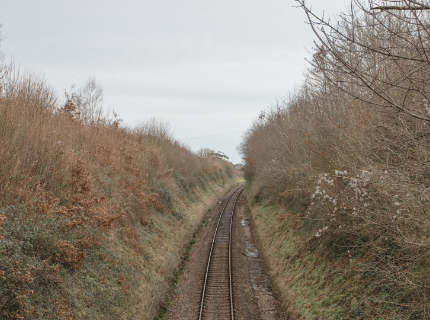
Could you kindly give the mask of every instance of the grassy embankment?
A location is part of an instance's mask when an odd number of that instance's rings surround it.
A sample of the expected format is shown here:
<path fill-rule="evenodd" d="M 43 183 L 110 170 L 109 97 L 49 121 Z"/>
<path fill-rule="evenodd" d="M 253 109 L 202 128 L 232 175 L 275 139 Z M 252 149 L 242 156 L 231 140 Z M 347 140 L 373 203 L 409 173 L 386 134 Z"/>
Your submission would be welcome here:
<path fill-rule="evenodd" d="M 63 103 L 45 82 L 30 75 L 17 75 L 11 66 L 0 65 L 0 319 L 152 319 L 169 290 L 170 283 L 187 245 L 211 203 L 211 199 L 235 181 L 237 174 L 229 163 L 218 158 L 197 156 L 172 138 L 167 128 L 162 123 L 150 122 L 133 129 L 121 127 L 115 115 L 111 117 L 101 109 L 101 88 L 91 80 L 84 89 L 68 95 Z"/>
<path fill-rule="evenodd" d="M 330 244 L 339 246 L 337 251 L 330 246 L 326 247 L 322 246 L 310 248 L 304 243 L 303 230 L 293 228 L 287 223 L 280 223 L 277 213 L 282 209 L 272 204 L 264 203 L 251 206 L 255 235 L 262 251 L 276 290 L 290 319 L 385 319 L 383 310 L 376 311 L 370 305 L 373 298 L 372 277 L 366 280 L 355 269 L 359 263 L 355 257 L 353 262 L 347 250 L 342 249 L 342 243 Z M 392 314 L 386 318 L 391 318 Z"/>
<path fill-rule="evenodd" d="M 429 12 L 401 11 L 385 11 L 375 15 L 356 6 L 331 24 L 315 18 L 306 8 L 310 21 L 319 37 L 307 74 L 307 81 L 287 98 L 268 111 L 262 113 L 248 132 L 241 147 L 246 162 L 247 196 L 253 209 L 256 228 L 274 280 L 286 306 L 294 317 L 300 316 L 305 319 L 430 319 L 430 187 L 430 94 L 428 84 L 430 80 L 430 62 L 425 56 L 429 49 L 428 27 L 430 19 Z M 324 26 L 325 32 L 318 31 Z"/>

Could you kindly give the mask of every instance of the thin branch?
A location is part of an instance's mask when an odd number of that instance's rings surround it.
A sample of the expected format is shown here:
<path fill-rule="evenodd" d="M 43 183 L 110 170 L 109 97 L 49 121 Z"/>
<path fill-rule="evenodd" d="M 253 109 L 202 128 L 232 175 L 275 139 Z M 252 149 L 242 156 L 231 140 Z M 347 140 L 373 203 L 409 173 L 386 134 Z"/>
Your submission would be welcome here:
<path fill-rule="evenodd" d="M 411 7 L 392 6 L 380 6 L 376 7 L 372 7 L 371 10 L 376 10 L 387 11 L 391 10 L 406 11 L 415 11 L 430 10 L 430 6 L 416 7 L 415 6 Z"/>

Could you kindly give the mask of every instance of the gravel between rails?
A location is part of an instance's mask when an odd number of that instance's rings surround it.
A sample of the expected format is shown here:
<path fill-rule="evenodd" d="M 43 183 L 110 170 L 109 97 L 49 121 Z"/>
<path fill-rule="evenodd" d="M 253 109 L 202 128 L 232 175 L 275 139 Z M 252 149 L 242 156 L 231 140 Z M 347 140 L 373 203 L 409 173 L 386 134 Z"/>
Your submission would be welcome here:
<path fill-rule="evenodd" d="M 286 319 L 282 314 L 271 288 L 270 280 L 264 271 L 264 265 L 253 239 L 250 229 L 251 216 L 243 196 L 239 196 L 233 217 L 232 250 L 232 269 L 234 316 L 235 320 L 253 320 Z M 212 214 L 208 223 L 188 262 L 183 277 L 177 287 L 176 294 L 172 299 L 173 303 L 165 318 L 171 320 L 199 320 L 200 304 L 209 252 L 219 217 L 227 199 L 237 188 L 231 190 L 218 206 L 217 210 Z M 229 242 L 223 231 L 226 227 L 221 219 L 219 230 L 214 248 L 214 257 L 211 265 L 207 291 L 204 304 L 204 310 L 202 319 L 206 320 L 223 319 L 221 320 L 231 319 L 230 312 L 230 299 L 227 288 L 228 276 L 228 264 L 225 260 L 225 242 Z M 226 206 L 223 219 L 230 221 L 234 201 L 237 195 L 238 190 Z"/>

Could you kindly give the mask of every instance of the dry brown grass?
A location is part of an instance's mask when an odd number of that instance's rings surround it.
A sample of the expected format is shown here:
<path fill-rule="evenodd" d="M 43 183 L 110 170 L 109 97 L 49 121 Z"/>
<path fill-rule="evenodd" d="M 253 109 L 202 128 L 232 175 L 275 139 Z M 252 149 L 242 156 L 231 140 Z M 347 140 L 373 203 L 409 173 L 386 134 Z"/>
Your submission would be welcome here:
<path fill-rule="evenodd" d="M 149 262 L 148 248 L 155 244 L 144 242 L 148 235 L 156 234 L 172 223 L 178 228 L 184 227 L 182 205 L 196 200 L 204 191 L 219 181 L 232 178 L 234 174 L 230 164 L 222 160 L 200 157 L 173 139 L 165 124 L 152 121 L 132 129 L 120 126 L 120 119 L 114 114 L 105 113 L 101 107 L 102 97 L 96 95 L 96 100 L 86 99 L 85 94 L 101 93 L 97 83 L 92 79 L 84 89 L 69 93 L 62 99 L 41 79 L 30 74 L 21 75 L 12 66 L 0 65 L 0 223 L 0 314 L 1 318 L 55 318 L 70 319 L 82 317 L 116 319 L 138 288 L 136 270 L 144 271 Z M 126 254 L 123 260 L 116 258 L 111 243 L 116 243 Z M 167 273 L 160 275 L 164 282 L 169 276 L 170 268 Z M 152 308 L 156 308 L 158 301 L 152 300 Z"/>

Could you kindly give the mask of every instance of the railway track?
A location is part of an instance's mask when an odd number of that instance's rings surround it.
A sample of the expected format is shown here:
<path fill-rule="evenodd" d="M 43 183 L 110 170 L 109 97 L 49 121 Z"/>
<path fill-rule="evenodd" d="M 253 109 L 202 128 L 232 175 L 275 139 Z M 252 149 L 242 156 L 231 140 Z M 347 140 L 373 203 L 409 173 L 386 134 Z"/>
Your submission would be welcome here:
<path fill-rule="evenodd" d="M 224 206 L 219 215 L 218 221 L 214 232 L 207 262 L 202 291 L 199 314 L 198 320 L 209 319 L 229 319 L 234 320 L 233 289 L 232 258 L 232 240 L 233 220 L 234 212 L 238 198 L 243 190 L 244 186 L 240 186 L 232 192 L 225 202 Z"/>
<path fill-rule="evenodd" d="M 251 225 L 252 215 L 246 204 L 246 199 L 240 195 L 245 187 L 241 186 L 230 189 L 211 214 L 193 253 L 190 258 L 174 298 L 172 307 L 168 313 L 167 320 L 228 320 L 279 320 L 287 318 L 278 309 L 278 304 L 270 288 L 270 280 L 264 271 L 264 265 L 252 238 Z"/>

